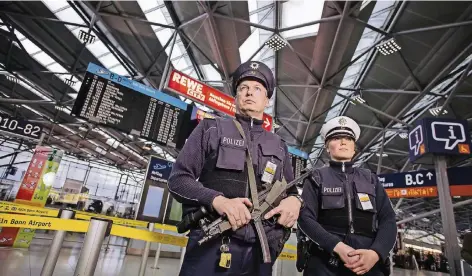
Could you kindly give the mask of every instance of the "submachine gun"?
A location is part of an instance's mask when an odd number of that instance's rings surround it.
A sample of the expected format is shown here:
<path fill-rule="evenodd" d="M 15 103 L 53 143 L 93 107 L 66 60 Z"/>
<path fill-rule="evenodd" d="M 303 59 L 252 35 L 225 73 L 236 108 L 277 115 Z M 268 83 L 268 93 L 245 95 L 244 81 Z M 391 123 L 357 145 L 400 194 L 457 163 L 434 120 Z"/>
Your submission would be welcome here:
<path fill-rule="evenodd" d="M 205 234 L 197 243 L 200 245 L 215 238 L 228 230 L 232 228 L 230 223 L 224 215 L 219 217 L 207 211 L 205 207 L 202 206 L 196 211 L 185 216 L 177 226 L 178 233 L 183 233 L 199 225 Z M 278 205 L 282 199 L 281 197 L 286 190 L 297 184 L 311 173 L 313 169 L 311 169 L 301 175 L 289 183 L 287 184 L 284 178 L 280 181 L 276 181 L 270 190 L 259 195 L 260 207 L 258 210 L 252 210 L 251 215 L 253 221 L 256 222 L 260 221 L 266 213 Z"/>

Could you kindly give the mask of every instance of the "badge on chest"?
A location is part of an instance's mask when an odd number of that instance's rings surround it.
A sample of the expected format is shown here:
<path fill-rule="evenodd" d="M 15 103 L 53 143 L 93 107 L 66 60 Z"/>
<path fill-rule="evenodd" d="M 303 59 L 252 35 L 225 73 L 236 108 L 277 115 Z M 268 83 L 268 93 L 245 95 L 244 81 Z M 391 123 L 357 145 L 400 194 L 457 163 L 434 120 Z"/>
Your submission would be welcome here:
<path fill-rule="evenodd" d="M 373 208 L 373 206 L 370 199 L 369 195 L 364 193 L 357 193 L 358 197 L 361 203 L 362 209 L 365 210 L 372 210 Z"/>
<path fill-rule="evenodd" d="M 261 182 L 272 183 L 273 180 L 276 172 L 277 166 L 274 162 L 268 161 L 267 161 L 261 180 L 263 181 Z"/>

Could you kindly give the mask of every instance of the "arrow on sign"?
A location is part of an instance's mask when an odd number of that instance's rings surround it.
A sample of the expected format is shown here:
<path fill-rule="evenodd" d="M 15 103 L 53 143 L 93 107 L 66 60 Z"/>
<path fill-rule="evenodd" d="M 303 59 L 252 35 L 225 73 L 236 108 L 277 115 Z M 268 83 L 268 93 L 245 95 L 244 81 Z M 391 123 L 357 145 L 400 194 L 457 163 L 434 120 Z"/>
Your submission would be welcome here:
<path fill-rule="evenodd" d="M 429 180 L 431 180 L 431 179 L 433 175 L 431 172 L 429 172 L 426 174 Z"/>
<path fill-rule="evenodd" d="M 264 121 L 264 127 L 267 128 L 271 125 L 271 124 L 268 118 L 266 117 Z"/>

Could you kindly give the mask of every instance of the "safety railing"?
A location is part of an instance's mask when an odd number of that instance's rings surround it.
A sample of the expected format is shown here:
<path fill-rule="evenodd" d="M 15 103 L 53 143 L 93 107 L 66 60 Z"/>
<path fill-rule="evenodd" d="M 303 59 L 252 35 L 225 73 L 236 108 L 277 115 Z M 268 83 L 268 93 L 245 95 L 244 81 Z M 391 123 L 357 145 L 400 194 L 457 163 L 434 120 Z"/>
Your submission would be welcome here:
<path fill-rule="evenodd" d="M 73 232 L 86 233 L 74 274 L 82 276 L 93 275 L 97 264 L 100 251 L 105 238 L 110 235 L 120 237 L 146 241 L 145 247 L 142 256 L 139 275 L 145 275 L 147 261 L 150 249 L 151 243 L 166 244 L 182 247 L 180 258 L 180 266 L 182 265 L 187 241 L 186 237 L 154 232 L 154 229 L 159 229 L 177 232 L 176 227 L 167 225 L 94 214 L 66 209 L 57 209 L 36 207 L 9 202 L 0 201 L 0 227 L 11 227 L 50 230 L 56 231 L 41 272 L 41 276 L 49 276 L 53 274 L 66 232 Z M 296 260 L 296 254 L 288 252 L 282 252 L 277 260 Z M 286 244 L 285 249 L 296 251 L 296 246 Z M 159 257 L 156 251 L 155 267 Z M 133 228 L 135 227 L 146 227 L 148 230 Z"/>

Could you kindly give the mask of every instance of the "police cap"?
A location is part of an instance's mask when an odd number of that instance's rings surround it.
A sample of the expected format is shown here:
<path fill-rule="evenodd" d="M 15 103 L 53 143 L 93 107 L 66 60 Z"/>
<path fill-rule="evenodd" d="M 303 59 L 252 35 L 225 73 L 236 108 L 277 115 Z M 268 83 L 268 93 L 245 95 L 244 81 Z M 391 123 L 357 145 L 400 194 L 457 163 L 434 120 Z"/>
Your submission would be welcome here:
<path fill-rule="evenodd" d="M 268 66 L 261 62 L 255 61 L 249 61 L 240 65 L 233 74 L 232 77 L 233 92 L 236 96 L 236 89 L 240 82 L 246 79 L 253 79 L 260 82 L 266 88 L 267 92 L 267 97 L 270 99 L 273 93 L 275 86 L 275 80 L 272 72 Z"/>
<path fill-rule="evenodd" d="M 326 122 L 322 127 L 320 134 L 322 138 L 325 142 L 331 138 L 339 136 L 347 136 L 352 138 L 356 141 L 358 140 L 360 133 L 360 128 L 358 124 L 352 119 L 348 117 L 344 116 L 339 116 L 334 118 L 333 118 Z"/>

